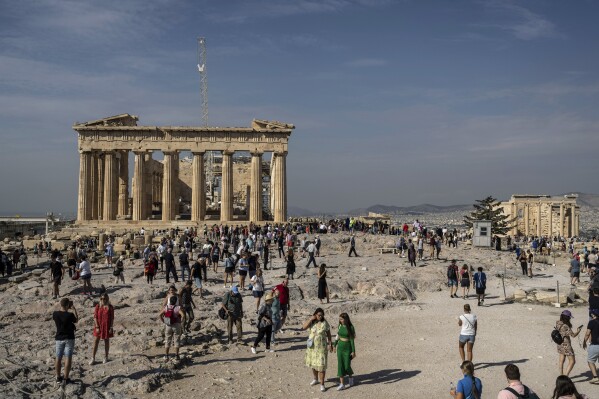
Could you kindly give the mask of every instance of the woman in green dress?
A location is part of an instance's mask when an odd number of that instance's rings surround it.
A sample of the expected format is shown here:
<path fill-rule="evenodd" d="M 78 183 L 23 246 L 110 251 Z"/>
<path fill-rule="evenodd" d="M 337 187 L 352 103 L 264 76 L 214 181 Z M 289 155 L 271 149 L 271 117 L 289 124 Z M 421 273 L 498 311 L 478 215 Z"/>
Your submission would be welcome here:
<path fill-rule="evenodd" d="M 353 371 L 351 367 L 351 361 L 356 357 L 354 340 L 355 338 L 355 330 L 347 313 L 343 313 L 339 316 L 338 339 L 335 343 L 335 348 L 337 352 L 338 366 L 338 372 L 337 374 L 340 379 L 340 384 L 337 389 L 339 391 L 352 386 L 354 382 L 353 379 Z M 345 376 L 349 376 L 347 385 L 345 383 Z"/>
<path fill-rule="evenodd" d="M 324 317 L 324 312 L 322 308 L 317 308 L 312 317 L 303 324 L 303 329 L 310 331 L 305 359 L 306 365 L 312 369 L 313 375 L 313 379 L 310 385 L 316 385 L 320 382 L 320 389 L 323 393 L 326 389 L 324 383 L 327 364 L 328 351 L 333 351 L 332 340 L 330 330 L 330 326 Z"/>

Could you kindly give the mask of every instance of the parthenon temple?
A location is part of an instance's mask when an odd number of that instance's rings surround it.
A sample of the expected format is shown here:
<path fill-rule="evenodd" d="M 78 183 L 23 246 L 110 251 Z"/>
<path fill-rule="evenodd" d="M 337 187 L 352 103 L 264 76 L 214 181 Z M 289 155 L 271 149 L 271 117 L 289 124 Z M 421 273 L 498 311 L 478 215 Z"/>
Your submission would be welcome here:
<path fill-rule="evenodd" d="M 277 121 L 253 120 L 250 128 L 225 127 L 137 126 L 138 117 L 127 113 L 115 116 L 73 125 L 73 129 L 77 132 L 80 163 L 77 224 L 82 225 L 131 223 L 168 226 L 176 221 L 222 223 L 242 221 L 258 223 L 271 220 L 276 223 L 285 222 L 287 218 L 286 160 L 288 148 L 288 140 L 295 126 Z M 131 152 L 133 171 L 131 180 L 129 161 Z M 271 162 L 263 160 L 269 152 Z M 164 157 L 160 160 L 154 159 L 153 154 Z"/>
<path fill-rule="evenodd" d="M 517 218 L 510 234 L 515 236 L 517 235 L 555 237 L 573 237 L 578 236 L 580 224 L 580 208 L 577 204 L 577 194 L 559 196 L 539 195 L 513 195 L 509 201 L 503 202 L 499 206 L 503 208 L 504 214 L 512 218 Z"/>

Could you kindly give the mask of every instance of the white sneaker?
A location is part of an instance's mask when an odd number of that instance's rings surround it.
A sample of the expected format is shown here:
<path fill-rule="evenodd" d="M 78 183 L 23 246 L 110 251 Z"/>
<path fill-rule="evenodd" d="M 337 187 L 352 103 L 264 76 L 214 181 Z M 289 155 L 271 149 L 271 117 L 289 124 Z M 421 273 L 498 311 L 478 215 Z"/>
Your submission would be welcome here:
<path fill-rule="evenodd" d="M 318 380 L 315 379 L 311 381 L 310 386 L 314 386 L 318 384 Z"/>
<path fill-rule="evenodd" d="M 274 353 L 276 351 L 274 349 L 270 349 L 269 351 L 270 353 Z"/>
<path fill-rule="evenodd" d="M 254 354 L 258 353 L 256 352 L 256 348 L 255 347 L 251 347 L 251 352 Z"/>
<path fill-rule="evenodd" d="M 337 391 L 340 391 L 346 388 L 345 387 L 343 384 L 339 384 L 338 389 L 337 387 Z"/>
<path fill-rule="evenodd" d="M 326 390 L 325 386 L 323 385 L 320 386 L 320 391 L 323 392 L 327 391 Z"/>

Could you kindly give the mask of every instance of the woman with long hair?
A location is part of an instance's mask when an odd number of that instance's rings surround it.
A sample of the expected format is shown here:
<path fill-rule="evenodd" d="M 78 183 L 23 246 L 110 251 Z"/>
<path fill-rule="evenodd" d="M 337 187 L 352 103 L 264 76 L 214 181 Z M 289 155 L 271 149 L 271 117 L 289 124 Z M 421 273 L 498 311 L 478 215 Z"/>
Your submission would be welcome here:
<path fill-rule="evenodd" d="M 560 320 L 556 323 L 556 327 L 563 339 L 563 342 L 557 346 L 557 351 L 559 355 L 558 365 L 559 367 L 560 375 L 568 376 L 573 368 L 575 363 L 575 355 L 571 343 L 571 337 L 576 337 L 582 331 L 582 325 L 578 327 L 577 331 L 573 333 L 571 321 L 573 317 L 569 310 L 564 310 L 560 316 Z M 568 365 L 564 374 L 564 365 L 566 357 L 568 358 Z"/>
<path fill-rule="evenodd" d="M 339 391 L 350 387 L 354 384 L 353 375 L 353 371 L 351 367 L 351 361 L 356 357 L 354 340 L 355 338 L 355 329 L 347 313 L 343 313 L 339 315 L 338 339 L 334 344 L 337 352 L 338 368 L 338 372 L 337 374 L 340 379 L 340 383 L 337 389 Z M 347 384 L 345 384 L 345 376 L 348 376 Z"/>
<path fill-rule="evenodd" d="M 556 385 L 551 399 L 591 399 L 586 395 L 578 393 L 573 381 L 569 377 L 564 375 L 559 375 L 556 380 Z"/>
<path fill-rule="evenodd" d="M 457 399 L 480 399 L 482 396 L 482 383 L 480 379 L 474 376 L 474 364 L 470 361 L 464 361 L 460 367 L 464 377 L 458 381 L 455 391 L 450 391 L 450 394 Z"/>
<path fill-rule="evenodd" d="M 310 331 L 307 343 L 307 349 L 305 359 L 305 363 L 312 371 L 313 375 L 313 379 L 310 385 L 313 386 L 320 383 L 320 389 L 323 393 L 326 389 L 324 384 L 327 365 L 328 351 L 333 351 L 333 347 L 329 324 L 324 317 L 324 310 L 321 308 L 317 308 L 312 317 L 303 324 L 303 329 Z"/>
<path fill-rule="evenodd" d="M 293 248 L 289 248 L 287 252 L 286 259 L 286 270 L 287 278 L 294 279 L 294 275 L 296 268 L 294 260 L 294 255 Z"/>
<path fill-rule="evenodd" d="M 326 280 L 326 263 L 321 263 L 318 273 L 318 297 L 322 305 L 324 299 L 326 298 L 328 304 L 329 302 L 329 293 L 328 286 Z"/>
<path fill-rule="evenodd" d="M 95 359 L 100 339 L 104 340 L 105 346 L 105 350 L 104 363 L 107 363 L 109 352 L 109 340 L 113 335 L 114 309 L 109 300 L 109 297 L 107 293 L 102 293 L 100 297 L 100 303 L 94 308 L 94 328 L 93 332 L 94 338 L 92 357 L 89 364 L 91 365 L 95 364 Z"/>
<path fill-rule="evenodd" d="M 464 264 L 461 269 L 460 272 L 460 286 L 462 287 L 463 299 L 467 299 L 469 295 L 469 291 L 470 287 L 472 284 L 472 277 L 468 265 Z"/>

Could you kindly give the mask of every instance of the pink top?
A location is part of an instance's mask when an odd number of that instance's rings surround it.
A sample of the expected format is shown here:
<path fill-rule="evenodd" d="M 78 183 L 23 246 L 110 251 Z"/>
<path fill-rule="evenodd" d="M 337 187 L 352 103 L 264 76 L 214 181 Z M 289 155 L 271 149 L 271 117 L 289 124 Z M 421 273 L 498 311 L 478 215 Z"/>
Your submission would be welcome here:
<path fill-rule="evenodd" d="M 524 387 L 520 381 L 515 381 L 511 383 L 507 386 L 513 389 L 518 393 L 522 395 L 524 394 Z M 505 390 L 503 390 L 498 393 L 497 399 L 517 399 L 517 397 L 510 392 Z M 534 392 L 529 386 L 529 391 L 530 393 L 534 393 Z"/>

